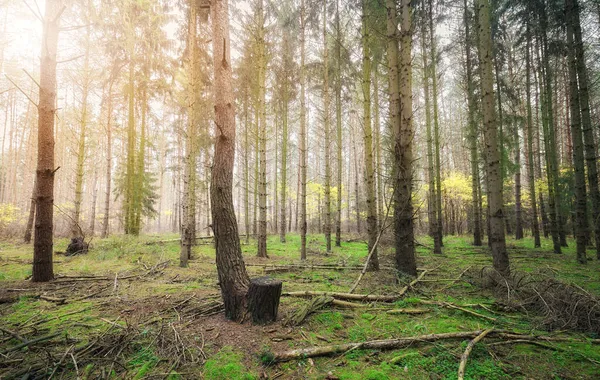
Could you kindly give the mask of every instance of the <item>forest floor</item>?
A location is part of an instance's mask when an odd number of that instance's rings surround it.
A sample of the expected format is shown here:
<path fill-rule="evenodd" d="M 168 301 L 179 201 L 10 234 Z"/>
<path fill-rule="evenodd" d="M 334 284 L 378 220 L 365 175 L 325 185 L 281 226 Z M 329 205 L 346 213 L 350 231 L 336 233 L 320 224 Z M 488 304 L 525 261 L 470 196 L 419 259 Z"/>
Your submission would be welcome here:
<path fill-rule="evenodd" d="M 455 379 L 466 344 L 484 329 L 497 329 L 528 335 L 517 339 L 492 332 L 475 345 L 467 361 L 465 379 L 591 379 L 600 377 L 600 356 L 599 327 L 600 263 L 591 250 L 587 256 L 595 258 L 584 266 L 577 264 L 573 248 L 567 248 L 562 256 L 551 253 L 551 242 L 544 239 L 542 249 L 533 249 L 531 238 L 508 242 L 513 274 L 510 284 L 497 284 L 486 273 L 492 262 L 487 247 L 472 247 L 468 237 L 446 237 L 443 256 L 432 255 L 429 237 L 419 237 L 418 266 L 423 275 L 404 295 L 391 302 L 364 302 L 356 299 L 346 306 L 330 302 L 310 315 L 298 326 L 287 325 L 292 315 L 308 306 L 308 298 L 288 296 L 285 292 L 308 291 L 349 292 L 368 253 L 364 241 L 345 242 L 326 255 L 321 234 L 308 236 L 308 262 L 299 262 L 299 235 L 289 235 L 285 245 L 275 236 L 269 237 L 269 259 L 255 258 L 255 242 L 242 246 L 250 277 L 267 275 L 284 281 L 278 321 L 265 327 L 229 322 L 224 318 L 217 281 L 214 250 L 210 244 L 196 246 L 189 268 L 178 267 L 179 243 L 175 235 L 132 238 L 119 236 L 93 241 L 89 254 L 72 257 L 55 256 L 55 281 L 37 285 L 27 280 L 31 274 L 32 246 L 0 241 L 0 379 L 24 378 L 229 379 Z M 383 246 L 379 251 L 383 269 L 376 273 L 366 273 L 355 294 L 398 295 L 411 279 L 398 279 L 393 269 L 391 248 Z M 282 353 L 292 349 L 416 336 L 401 348 L 386 350 L 365 349 L 358 345 L 334 355 L 309 358 L 306 354 L 285 362 L 275 362 Z M 426 340 L 422 335 L 473 331 L 472 338 Z M 67 240 L 57 240 L 54 250 L 65 251 Z M 540 292 L 530 284 L 550 284 Z M 581 315 L 581 305 L 588 305 L 585 315 Z"/>

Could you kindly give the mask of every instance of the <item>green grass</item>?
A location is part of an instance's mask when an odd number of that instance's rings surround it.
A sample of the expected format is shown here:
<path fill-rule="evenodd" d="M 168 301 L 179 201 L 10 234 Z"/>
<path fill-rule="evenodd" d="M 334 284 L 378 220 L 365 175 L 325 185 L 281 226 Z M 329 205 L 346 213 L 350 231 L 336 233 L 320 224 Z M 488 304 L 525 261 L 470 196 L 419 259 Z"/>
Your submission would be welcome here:
<path fill-rule="evenodd" d="M 134 238 L 122 236 L 94 240 L 89 254 L 75 257 L 56 256 L 55 273 L 59 275 L 99 275 L 111 278 L 145 273 L 156 264 L 169 261 L 170 265 L 162 272 L 136 281 L 119 281 L 114 291 L 112 281 L 101 283 L 80 283 L 31 291 L 70 298 L 94 292 L 100 285 L 108 287 L 101 297 L 60 305 L 33 297 L 22 297 L 12 304 L 0 306 L 0 326 L 16 332 L 30 324 L 36 328 L 22 330 L 28 337 L 55 332 L 65 333 L 63 338 L 54 342 L 58 358 L 69 348 L 67 337 L 79 348 L 107 331 L 113 334 L 122 330 L 102 320 L 116 321 L 118 326 L 134 328 L 139 336 L 121 358 L 123 367 L 113 366 L 114 375 L 129 378 L 143 378 L 161 373 L 165 378 L 256 379 L 263 370 L 269 377 L 323 379 L 330 373 L 342 379 L 455 379 L 459 361 L 467 341 L 438 342 L 389 351 L 353 350 L 339 356 L 307 359 L 278 364 L 271 364 L 272 352 L 303 347 L 428 334 L 496 328 L 549 334 L 541 330 L 535 315 L 528 316 L 518 311 L 507 312 L 495 309 L 495 299 L 490 292 L 466 281 L 420 283 L 402 299 L 390 305 L 375 303 L 360 309 L 328 307 L 309 316 L 302 326 L 290 329 L 280 323 L 268 327 L 252 330 L 242 337 L 230 334 L 227 322 L 219 320 L 218 325 L 206 331 L 203 318 L 186 323 L 185 317 L 168 307 L 192 296 L 197 304 L 208 295 L 219 295 L 214 250 L 211 244 L 195 246 L 189 268 L 178 267 L 179 245 L 176 240 L 158 244 L 147 244 L 152 241 L 177 239 L 177 234 Z M 600 348 L 588 343 L 553 343 L 568 353 L 522 344 L 490 348 L 485 341 L 476 345 L 469 359 L 466 374 L 467 379 L 550 378 L 596 378 L 600 368 L 584 358 L 600 361 Z M 577 263 L 572 240 L 561 256 L 551 253 L 551 241 L 542 238 L 542 249 L 534 249 L 530 237 L 519 241 L 509 239 L 507 243 L 512 266 L 516 270 L 552 276 L 562 281 L 576 283 L 593 294 L 600 295 L 600 264 L 592 250 L 587 254 L 592 259 L 585 267 Z M 436 270 L 426 275 L 426 279 L 446 279 L 455 277 L 469 266 L 478 269 L 492 264 L 487 247 L 472 247 L 470 237 L 445 236 L 443 255 L 435 256 L 431 253 L 432 241 L 428 236 L 418 237 L 417 255 L 419 267 Z M 284 291 L 305 290 L 348 291 L 359 272 L 350 270 L 298 270 L 269 274 L 284 281 Z M 5 288 L 22 288 L 31 272 L 32 246 L 0 241 L 0 284 Z M 345 242 L 327 255 L 324 251 L 324 237 L 311 234 L 308 238 L 308 263 L 347 266 L 362 265 L 368 252 L 365 242 Z M 281 243 L 278 236 L 268 236 L 268 259 L 256 259 L 256 240 L 241 246 L 247 264 L 300 264 L 300 236 L 289 233 L 286 243 Z M 172 352 L 165 351 L 157 334 L 173 333 L 170 326 L 177 327 L 198 361 L 173 369 Z M 366 274 L 356 293 L 392 294 L 402 288 L 410 279 L 402 279 L 398 283 L 392 271 Z M 475 307 L 469 309 L 498 320 L 494 322 L 445 307 L 420 304 L 420 298 L 459 304 L 484 304 L 493 311 Z M 299 298 L 282 297 L 279 313 L 283 318 L 308 301 Z M 426 308 L 428 313 L 418 315 L 388 314 L 382 309 L 389 308 Z M 89 372 L 92 378 L 111 365 L 81 362 L 80 372 Z M 393 266 L 393 252 L 390 247 L 381 247 L 380 256 L 383 266 Z M 158 315 L 158 310 L 164 310 L 159 322 L 142 326 L 138 324 Z M 262 267 L 247 266 L 251 277 L 264 275 Z M 65 250 L 68 240 L 60 239 L 55 242 L 55 251 Z M 292 339 L 277 343 L 271 339 L 277 334 L 290 335 Z M 252 345 L 238 347 L 239 339 L 252 340 Z M 19 344 L 17 339 L 4 340 L 7 345 Z M 198 349 L 202 341 L 205 360 Z M 575 338 L 581 339 L 585 335 L 570 333 Z"/>

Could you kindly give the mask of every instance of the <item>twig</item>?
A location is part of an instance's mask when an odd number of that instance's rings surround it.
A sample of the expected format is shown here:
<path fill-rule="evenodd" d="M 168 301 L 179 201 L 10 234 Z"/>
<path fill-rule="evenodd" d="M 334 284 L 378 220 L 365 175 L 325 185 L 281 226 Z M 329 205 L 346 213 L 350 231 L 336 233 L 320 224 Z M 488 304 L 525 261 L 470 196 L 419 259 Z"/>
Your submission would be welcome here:
<path fill-rule="evenodd" d="M 300 297 L 325 296 L 335 297 L 334 298 L 346 300 L 370 301 L 379 302 L 392 302 L 397 300 L 402 296 L 394 295 L 390 296 L 382 295 L 360 294 L 343 293 L 337 292 L 315 291 L 298 291 L 294 292 L 283 292 L 281 296 Z"/>
<path fill-rule="evenodd" d="M 14 338 L 19 340 L 23 342 L 27 342 L 27 340 L 23 337 L 16 333 L 6 329 L 0 327 L 0 331 L 1 331 L 13 337 Z"/>
<path fill-rule="evenodd" d="M 37 109 L 38 105 L 35 101 L 31 99 L 31 97 L 27 95 L 23 89 L 19 86 L 6 74 L 5 73 L 5 77 L 21 92 Z"/>
<path fill-rule="evenodd" d="M 443 291 L 451 287 L 462 278 L 465 273 L 473 267 L 471 266 L 468 267 L 460 273 L 460 274 L 456 279 L 456 280 L 448 284 L 440 289 L 440 291 Z"/>
<path fill-rule="evenodd" d="M 479 335 L 469 342 L 461 358 L 458 371 L 458 380 L 463 380 L 467 362 L 469 356 L 476 343 L 480 341 L 487 335 L 493 331 L 493 329 L 487 329 L 482 332 Z"/>
<path fill-rule="evenodd" d="M 51 380 L 58 369 L 59 368 L 66 357 L 74 347 L 72 344 L 63 355 L 59 361 L 54 368 L 52 372 L 48 378 L 48 380 Z"/>

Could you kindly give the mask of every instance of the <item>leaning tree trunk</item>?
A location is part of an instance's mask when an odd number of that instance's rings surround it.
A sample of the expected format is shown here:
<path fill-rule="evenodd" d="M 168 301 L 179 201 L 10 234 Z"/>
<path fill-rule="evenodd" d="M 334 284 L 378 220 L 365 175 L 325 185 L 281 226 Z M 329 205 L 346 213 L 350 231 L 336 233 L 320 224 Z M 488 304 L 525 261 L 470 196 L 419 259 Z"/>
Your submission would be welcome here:
<path fill-rule="evenodd" d="M 479 55 L 481 75 L 482 108 L 486 147 L 488 187 L 488 199 L 490 223 L 490 239 L 494 268 L 502 275 L 506 276 L 510 274 L 509 260 L 506 249 L 503 212 L 502 183 L 502 174 L 500 170 L 500 155 L 497 140 L 498 134 L 495 115 L 493 84 L 492 47 L 489 0 L 476 0 L 479 24 Z"/>
<path fill-rule="evenodd" d="M 212 219 L 215 243 L 217 268 L 222 297 L 224 302 L 226 317 L 237 321 L 241 320 L 245 314 L 247 303 L 246 295 L 249 283 L 249 278 L 243 261 L 232 195 L 234 157 L 235 159 L 235 123 L 234 100 L 232 85 L 232 73 L 230 52 L 228 8 L 228 0 L 221 0 L 211 3 L 214 81 L 215 111 L 215 146 L 210 188 Z"/>
<path fill-rule="evenodd" d="M 38 154 L 36 176 L 37 187 L 36 206 L 36 215 L 34 239 L 34 249 L 32 275 L 32 282 L 45 282 L 54 278 L 53 269 L 53 225 L 54 177 L 56 170 L 54 166 L 54 124 L 56 109 L 56 62 L 60 17 L 64 9 L 61 0 L 48 0 L 46 4 L 43 32 L 40 66 L 40 82 L 38 112 Z"/>

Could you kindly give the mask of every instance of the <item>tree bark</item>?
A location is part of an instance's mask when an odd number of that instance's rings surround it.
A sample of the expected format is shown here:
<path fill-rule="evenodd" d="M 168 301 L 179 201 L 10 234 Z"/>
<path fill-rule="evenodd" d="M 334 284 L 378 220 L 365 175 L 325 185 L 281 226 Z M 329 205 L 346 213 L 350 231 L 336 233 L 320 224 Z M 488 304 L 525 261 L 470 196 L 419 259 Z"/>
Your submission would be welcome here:
<path fill-rule="evenodd" d="M 578 262 L 582 264 L 586 263 L 587 217 L 586 206 L 587 208 L 585 174 L 585 167 L 584 150 L 581 123 L 581 112 L 579 93 L 579 88 L 577 78 L 577 62 L 574 41 L 574 25 L 577 21 L 575 16 L 576 8 L 574 4 L 574 0 L 566 0 L 567 47 L 568 52 L 569 96 L 571 130 L 573 145 L 573 156 L 575 188 L 574 187 L 575 199 L 575 228 L 576 250 Z"/>
<path fill-rule="evenodd" d="M 224 303 L 226 317 L 239 322 L 245 314 L 247 303 L 246 295 L 249 283 L 249 278 L 244 265 L 239 238 L 237 223 L 233 204 L 232 191 L 233 169 L 235 154 L 235 120 L 230 51 L 228 7 L 228 0 L 221 0 L 211 3 L 214 81 L 215 117 L 215 147 L 210 189 L 211 197 L 212 226 L 215 238 L 216 259 L 219 282 Z"/>
<path fill-rule="evenodd" d="M 490 16 L 490 5 L 489 0 L 476 0 L 476 9 L 478 13 L 479 43 L 479 55 L 481 75 L 482 106 L 485 137 L 486 143 L 488 198 L 491 233 L 490 238 L 494 268 L 504 277 L 510 274 L 509 260 L 506 249 L 503 213 L 502 182 L 502 175 L 500 171 L 500 153 L 498 149 L 497 137 L 498 135 L 495 114 L 493 83 L 492 47 Z"/>
<path fill-rule="evenodd" d="M 343 168 L 342 153 L 342 116 L 341 85 L 341 31 L 339 9 L 339 0 L 336 0 L 336 14 L 335 18 L 336 26 L 336 81 L 335 85 L 336 107 L 336 120 L 337 154 L 337 183 L 336 222 L 336 237 L 335 244 L 337 247 L 341 247 L 341 243 L 342 191 L 342 172 Z"/>
<path fill-rule="evenodd" d="M 301 260 L 306 260 L 306 240 L 307 228 L 306 205 L 306 189 L 307 175 L 306 171 L 307 159 L 306 134 L 306 86 L 305 57 L 306 53 L 305 49 L 306 15 L 306 9 L 305 0 L 302 0 L 300 12 L 300 47 L 301 51 L 300 74 L 300 135 L 299 152 L 300 158 L 299 162 L 300 176 L 300 212 L 299 210 L 300 218 L 301 252 Z"/>
<path fill-rule="evenodd" d="M 267 66 L 265 50 L 264 6 L 263 0 L 259 0 L 258 18 L 258 80 L 259 92 L 258 101 L 259 123 L 259 176 L 258 180 L 259 188 L 259 221 L 258 219 L 257 254 L 258 257 L 268 257 L 267 252 L 267 190 L 266 167 L 266 100 L 266 74 Z"/>
<path fill-rule="evenodd" d="M 331 161 L 330 147 L 331 143 L 330 110 L 329 81 L 329 65 L 327 39 L 327 0 L 323 0 L 323 47 L 324 51 L 323 58 L 323 80 L 324 130 L 324 145 L 325 167 L 324 190 L 324 223 L 323 225 L 326 244 L 326 252 L 331 252 Z"/>
<path fill-rule="evenodd" d="M 379 264 L 377 252 L 375 245 L 377 238 L 377 205 L 375 197 L 375 180 L 373 162 L 372 129 L 371 124 L 371 64 L 370 37 L 367 16 L 368 11 L 366 0 L 362 0 L 362 34 L 361 39 L 363 52 L 362 61 L 362 82 L 363 104 L 364 155 L 365 167 L 365 176 L 367 212 L 368 251 L 371 252 L 375 246 L 369 266 L 369 270 L 375 271 L 379 270 Z"/>
<path fill-rule="evenodd" d="M 32 282 L 46 282 L 54 278 L 53 267 L 53 223 L 54 179 L 56 170 L 54 166 L 54 124 L 56 109 L 56 79 L 57 51 L 59 31 L 59 21 L 64 8 L 61 0 L 48 0 L 46 4 L 43 31 L 40 66 L 40 82 L 38 112 L 38 154 L 36 176 L 37 185 L 36 208 L 36 213 L 32 275 Z"/>

